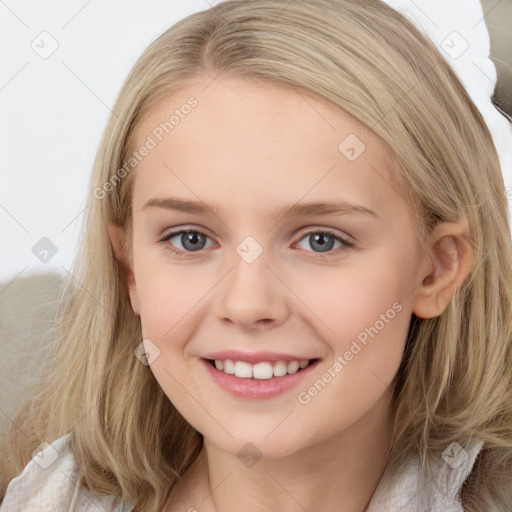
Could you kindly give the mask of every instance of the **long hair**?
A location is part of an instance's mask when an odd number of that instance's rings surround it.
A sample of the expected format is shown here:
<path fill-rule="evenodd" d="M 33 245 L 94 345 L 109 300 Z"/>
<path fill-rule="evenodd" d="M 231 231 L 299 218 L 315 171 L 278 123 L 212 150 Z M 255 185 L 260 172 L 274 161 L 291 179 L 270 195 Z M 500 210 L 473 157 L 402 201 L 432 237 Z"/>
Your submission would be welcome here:
<path fill-rule="evenodd" d="M 136 168 L 120 171 L 130 158 L 136 130 L 147 114 L 167 95 L 202 76 L 234 77 L 283 85 L 314 94 L 347 111 L 377 134 L 393 151 L 396 175 L 414 206 L 420 236 L 424 241 L 436 224 L 466 217 L 471 227 L 475 253 L 475 265 L 442 314 L 429 320 L 413 316 L 395 390 L 393 439 L 388 464 L 392 469 L 416 452 L 427 471 L 430 460 L 454 441 L 482 440 L 484 444 L 472 474 L 464 486 L 463 501 L 466 510 L 512 510 L 512 255 L 505 189 L 498 156 L 486 124 L 454 72 L 437 49 L 411 22 L 379 0 L 226 0 L 205 11 L 194 13 L 167 30 L 146 49 L 125 81 L 103 135 L 94 166 L 80 251 L 64 291 L 56 339 L 49 348 L 48 361 L 30 399 L 19 410 L 5 443 L 0 490 L 3 496 L 8 481 L 20 473 L 41 441 L 50 442 L 72 430 L 72 448 L 81 469 L 83 484 L 97 494 L 112 494 L 137 503 L 137 511 L 151 512 L 163 503 L 169 490 L 196 458 L 202 446 L 203 436 L 188 424 L 165 395 L 149 369 L 133 355 L 142 338 L 139 319 L 131 308 L 121 266 L 114 256 L 107 229 L 109 221 L 131 231 L 131 191 Z"/>

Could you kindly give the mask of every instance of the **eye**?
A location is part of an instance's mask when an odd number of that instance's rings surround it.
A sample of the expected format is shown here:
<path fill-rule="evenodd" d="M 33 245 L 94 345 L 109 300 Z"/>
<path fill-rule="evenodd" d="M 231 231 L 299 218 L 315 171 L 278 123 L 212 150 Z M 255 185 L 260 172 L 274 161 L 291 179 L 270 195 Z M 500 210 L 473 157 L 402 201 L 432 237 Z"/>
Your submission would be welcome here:
<path fill-rule="evenodd" d="M 306 244 L 313 248 L 313 252 L 324 253 L 328 253 L 339 252 L 337 251 L 332 251 L 337 242 L 339 244 L 336 249 L 342 248 L 342 250 L 354 247 L 354 243 L 330 230 L 320 230 L 307 233 L 298 244 L 300 248 L 307 249 L 306 247 L 300 246 L 301 243 Z"/>
<path fill-rule="evenodd" d="M 198 230 L 190 229 L 180 229 L 167 234 L 159 241 L 164 244 L 166 249 L 177 255 L 186 256 L 212 246 L 206 246 L 207 242 L 210 238 L 204 233 Z M 321 253 L 326 253 L 329 255 L 338 253 L 337 249 L 345 250 L 346 249 L 354 248 L 355 244 L 351 241 L 328 229 L 313 231 L 306 234 L 297 245 L 302 249 L 309 249 L 300 244 L 306 244 L 313 248 L 312 252 Z M 336 243 L 339 246 L 335 247 Z"/>
<path fill-rule="evenodd" d="M 164 236 L 160 241 L 166 244 L 166 248 L 175 253 L 187 253 L 199 251 L 205 248 L 205 244 L 209 237 L 201 231 L 189 229 L 191 230 L 182 229 L 177 231 L 171 232 Z M 175 244 L 181 244 L 181 247 L 176 248 Z M 171 241 L 176 238 L 176 243 Z"/>

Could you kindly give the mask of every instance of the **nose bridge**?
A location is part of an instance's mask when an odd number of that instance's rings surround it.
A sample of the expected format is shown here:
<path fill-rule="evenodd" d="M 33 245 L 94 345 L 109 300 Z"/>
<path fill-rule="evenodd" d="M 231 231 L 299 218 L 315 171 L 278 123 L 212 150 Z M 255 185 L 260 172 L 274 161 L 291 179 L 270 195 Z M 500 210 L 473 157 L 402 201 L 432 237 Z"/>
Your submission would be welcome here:
<path fill-rule="evenodd" d="M 269 253 L 254 237 L 248 235 L 236 248 L 232 259 L 233 267 L 226 279 L 223 292 L 218 305 L 218 316 L 248 327 L 261 321 L 280 323 L 285 317 L 287 313 L 286 297 L 283 286 L 268 267 L 270 262 Z"/>

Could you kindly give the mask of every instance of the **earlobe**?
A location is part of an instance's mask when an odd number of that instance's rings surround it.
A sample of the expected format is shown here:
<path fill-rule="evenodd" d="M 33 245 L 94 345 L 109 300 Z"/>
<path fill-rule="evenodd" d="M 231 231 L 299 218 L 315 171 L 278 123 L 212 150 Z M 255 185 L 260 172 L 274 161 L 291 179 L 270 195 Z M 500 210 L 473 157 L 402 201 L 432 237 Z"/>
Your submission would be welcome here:
<path fill-rule="evenodd" d="M 123 274 L 126 282 L 131 303 L 135 314 L 140 315 L 137 289 L 132 265 L 128 256 L 128 250 L 126 242 L 126 235 L 123 229 L 117 224 L 110 223 L 108 226 L 109 235 L 115 257 L 123 269 Z"/>
<path fill-rule="evenodd" d="M 413 307 L 414 314 L 420 318 L 432 318 L 440 315 L 446 307 L 471 270 L 474 259 L 474 250 L 470 238 L 466 220 L 462 219 L 456 223 L 442 223 L 436 226 L 431 236 L 430 272 L 425 277 L 416 291 Z"/>

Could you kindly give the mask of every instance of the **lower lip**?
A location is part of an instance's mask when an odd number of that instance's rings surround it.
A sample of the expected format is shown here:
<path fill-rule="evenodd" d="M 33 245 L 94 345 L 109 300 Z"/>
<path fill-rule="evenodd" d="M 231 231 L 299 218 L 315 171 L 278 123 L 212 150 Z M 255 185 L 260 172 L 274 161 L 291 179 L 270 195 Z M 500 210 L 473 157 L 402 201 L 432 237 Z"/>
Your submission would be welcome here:
<path fill-rule="evenodd" d="M 234 396 L 242 398 L 255 399 L 267 399 L 275 397 L 283 393 L 297 385 L 306 377 L 310 374 L 319 361 L 318 359 L 305 368 L 293 374 L 288 374 L 281 377 L 273 377 L 269 379 L 241 378 L 227 374 L 213 367 L 211 363 L 205 359 L 201 359 L 201 362 L 206 368 L 211 377 L 217 385 Z"/>

